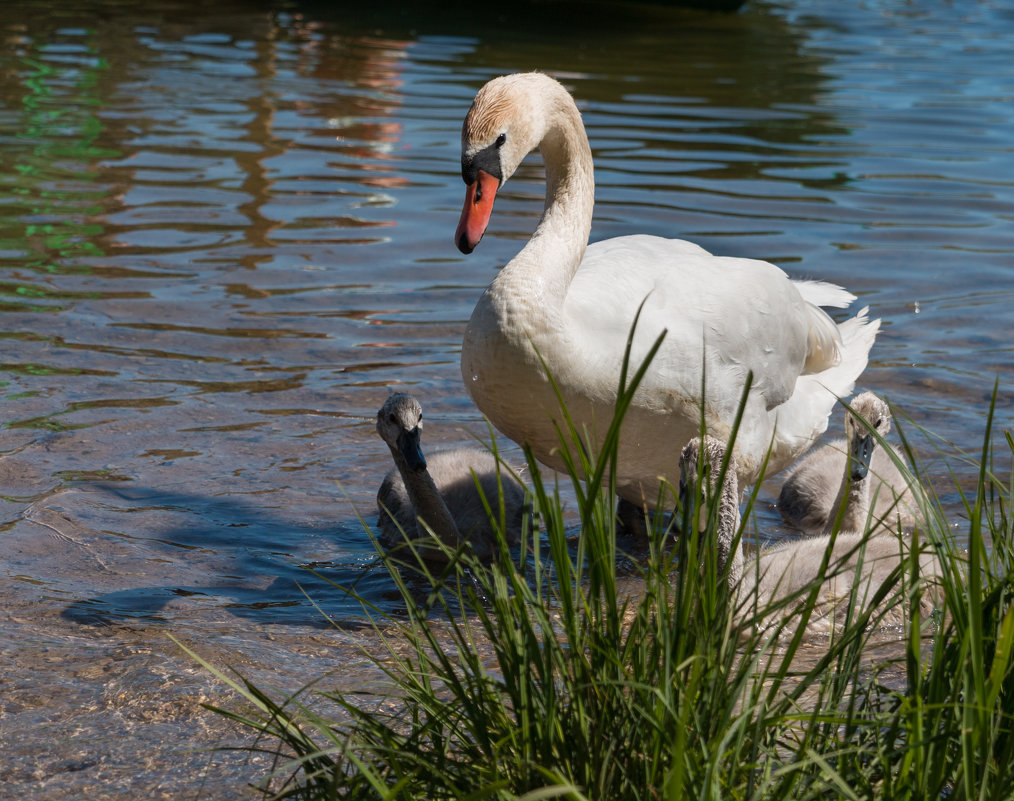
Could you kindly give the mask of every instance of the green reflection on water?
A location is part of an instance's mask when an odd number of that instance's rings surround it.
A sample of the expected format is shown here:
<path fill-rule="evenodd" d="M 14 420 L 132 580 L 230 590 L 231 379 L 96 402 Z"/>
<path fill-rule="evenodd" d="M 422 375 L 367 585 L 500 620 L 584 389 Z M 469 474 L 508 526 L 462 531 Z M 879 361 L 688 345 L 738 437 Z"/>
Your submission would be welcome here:
<path fill-rule="evenodd" d="M 90 273 L 92 269 L 81 261 L 105 256 L 97 241 L 105 229 L 94 220 L 109 189 L 94 185 L 99 175 L 94 165 L 101 159 L 119 157 L 119 152 L 96 144 L 105 128 L 94 110 L 100 106 L 98 92 L 100 77 L 109 67 L 91 43 L 71 61 L 49 62 L 45 52 L 51 43 L 40 37 L 23 45 L 28 54 L 20 58 L 20 83 L 2 99 L 9 108 L 21 107 L 19 128 L 7 145 L 7 170 L 0 173 L 0 182 L 10 201 L 0 215 L 0 266 L 45 274 Z M 10 299 L 0 305 L 0 311 L 59 312 L 66 306 L 17 301 L 21 298 L 37 301 L 92 296 L 78 293 L 60 293 L 48 288 L 20 283 L 0 285 L 0 293 Z"/>
<path fill-rule="evenodd" d="M 0 370 L 14 374 L 40 376 L 71 375 L 69 376 L 84 375 L 115 376 L 116 372 L 103 370 L 93 370 L 82 368 L 64 368 L 35 363 L 0 363 Z"/>
<path fill-rule="evenodd" d="M 110 421 L 105 418 L 82 423 L 64 423 L 57 419 L 66 415 L 72 415 L 77 412 L 100 409 L 136 409 L 145 410 L 177 405 L 178 401 L 162 398 L 114 398 L 98 400 L 79 401 L 68 404 L 66 408 L 52 413 L 4 423 L 3 428 L 16 429 L 42 430 L 53 432 L 73 431 L 101 425 Z M 15 373 L 21 370 L 30 375 L 68 375 L 89 374 L 98 375 L 109 374 L 99 371 L 57 369 L 39 365 L 8 365 L 0 364 L 0 370 L 8 370 Z M 34 393 L 23 393 L 27 396 Z"/>

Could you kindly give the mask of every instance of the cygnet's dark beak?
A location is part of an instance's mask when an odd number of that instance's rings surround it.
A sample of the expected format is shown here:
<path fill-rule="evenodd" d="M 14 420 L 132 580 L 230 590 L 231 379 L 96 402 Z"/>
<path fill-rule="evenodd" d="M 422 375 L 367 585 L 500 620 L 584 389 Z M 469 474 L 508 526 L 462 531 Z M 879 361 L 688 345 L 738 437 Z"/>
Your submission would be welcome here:
<path fill-rule="evenodd" d="M 421 449 L 421 430 L 417 427 L 410 431 L 402 432 L 397 439 L 397 446 L 399 451 L 404 458 L 409 468 L 415 471 L 426 470 L 426 461 Z"/>
<path fill-rule="evenodd" d="M 873 434 L 868 432 L 861 434 L 857 433 L 852 442 L 850 457 L 850 477 L 852 481 L 858 481 L 864 479 L 868 474 L 875 445 Z"/>

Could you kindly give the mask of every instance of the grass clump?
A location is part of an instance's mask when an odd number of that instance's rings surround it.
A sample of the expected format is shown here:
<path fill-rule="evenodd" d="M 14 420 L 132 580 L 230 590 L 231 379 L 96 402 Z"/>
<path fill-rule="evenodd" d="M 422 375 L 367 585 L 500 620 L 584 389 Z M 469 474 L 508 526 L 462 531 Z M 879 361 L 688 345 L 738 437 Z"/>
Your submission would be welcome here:
<path fill-rule="evenodd" d="M 940 605 L 932 621 L 920 617 L 917 553 L 879 592 L 910 609 L 897 659 L 878 663 L 872 654 L 871 614 L 861 608 L 815 650 L 801 636 L 814 591 L 781 610 L 781 630 L 764 630 L 754 624 L 773 610 L 736 610 L 714 563 L 715 509 L 706 509 L 709 527 L 679 526 L 694 510 L 674 515 L 680 538 L 658 518 L 636 577 L 618 576 L 612 478 L 620 426 L 641 372 L 623 381 L 614 419 L 596 454 L 568 418 L 559 429 L 581 522 L 576 542 L 569 537 L 558 485 L 549 485 L 528 453 L 535 520 L 521 554 L 502 549 L 499 559 L 487 567 L 460 551 L 440 573 L 413 565 L 414 576 L 391 553 L 382 556 L 405 602 L 406 616 L 396 618 L 373 611 L 380 651 L 373 658 L 391 681 L 384 706 L 334 688 L 311 688 L 277 698 L 239 677 L 214 669 L 246 702 L 242 710 L 215 709 L 258 732 L 257 748 L 275 755 L 275 770 L 262 786 L 265 797 L 309 799 L 737 799 L 997 799 L 1011 797 L 1014 770 L 1014 544 L 1011 512 L 1014 487 L 992 467 L 990 411 L 975 494 L 967 498 L 967 552 L 954 547 L 938 500 L 924 499 L 927 525 L 919 535 L 945 565 Z M 324 716 L 321 702 L 337 704 L 339 713 Z M 1004 458 L 1014 457 L 1014 443 L 1008 433 Z M 751 495 L 741 527 L 750 526 Z M 671 507 L 677 494 L 670 489 L 662 501 Z"/>

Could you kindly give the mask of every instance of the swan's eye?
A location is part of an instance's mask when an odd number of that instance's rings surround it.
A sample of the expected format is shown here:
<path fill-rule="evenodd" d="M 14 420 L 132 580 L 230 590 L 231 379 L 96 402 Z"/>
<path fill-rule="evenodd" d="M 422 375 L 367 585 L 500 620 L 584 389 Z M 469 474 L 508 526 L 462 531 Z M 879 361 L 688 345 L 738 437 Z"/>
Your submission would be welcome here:
<path fill-rule="evenodd" d="M 505 144 L 507 138 L 505 133 L 501 133 L 495 141 L 494 146 L 499 149 Z"/>
<path fill-rule="evenodd" d="M 874 424 L 874 428 L 878 430 L 882 422 L 882 418 L 878 418 Z"/>
<path fill-rule="evenodd" d="M 395 413 L 391 413 L 388 418 L 388 420 L 391 424 L 395 424 L 397 423 L 397 419 Z"/>

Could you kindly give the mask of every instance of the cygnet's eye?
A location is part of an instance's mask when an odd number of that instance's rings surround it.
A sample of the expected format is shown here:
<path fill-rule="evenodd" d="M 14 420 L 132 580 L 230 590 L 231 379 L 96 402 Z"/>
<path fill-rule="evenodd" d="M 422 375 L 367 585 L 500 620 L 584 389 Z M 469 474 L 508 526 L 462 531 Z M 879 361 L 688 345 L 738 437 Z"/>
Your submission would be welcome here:
<path fill-rule="evenodd" d="M 505 133 L 500 133 L 495 141 L 494 146 L 499 149 L 505 144 L 507 138 Z"/>
<path fill-rule="evenodd" d="M 878 418 L 874 423 L 874 428 L 878 430 L 884 420 L 882 418 Z"/>
<path fill-rule="evenodd" d="M 395 424 L 397 423 L 397 419 L 395 413 L 391 413 L 388 418 L 388 420 L 391 424 Z"/>

